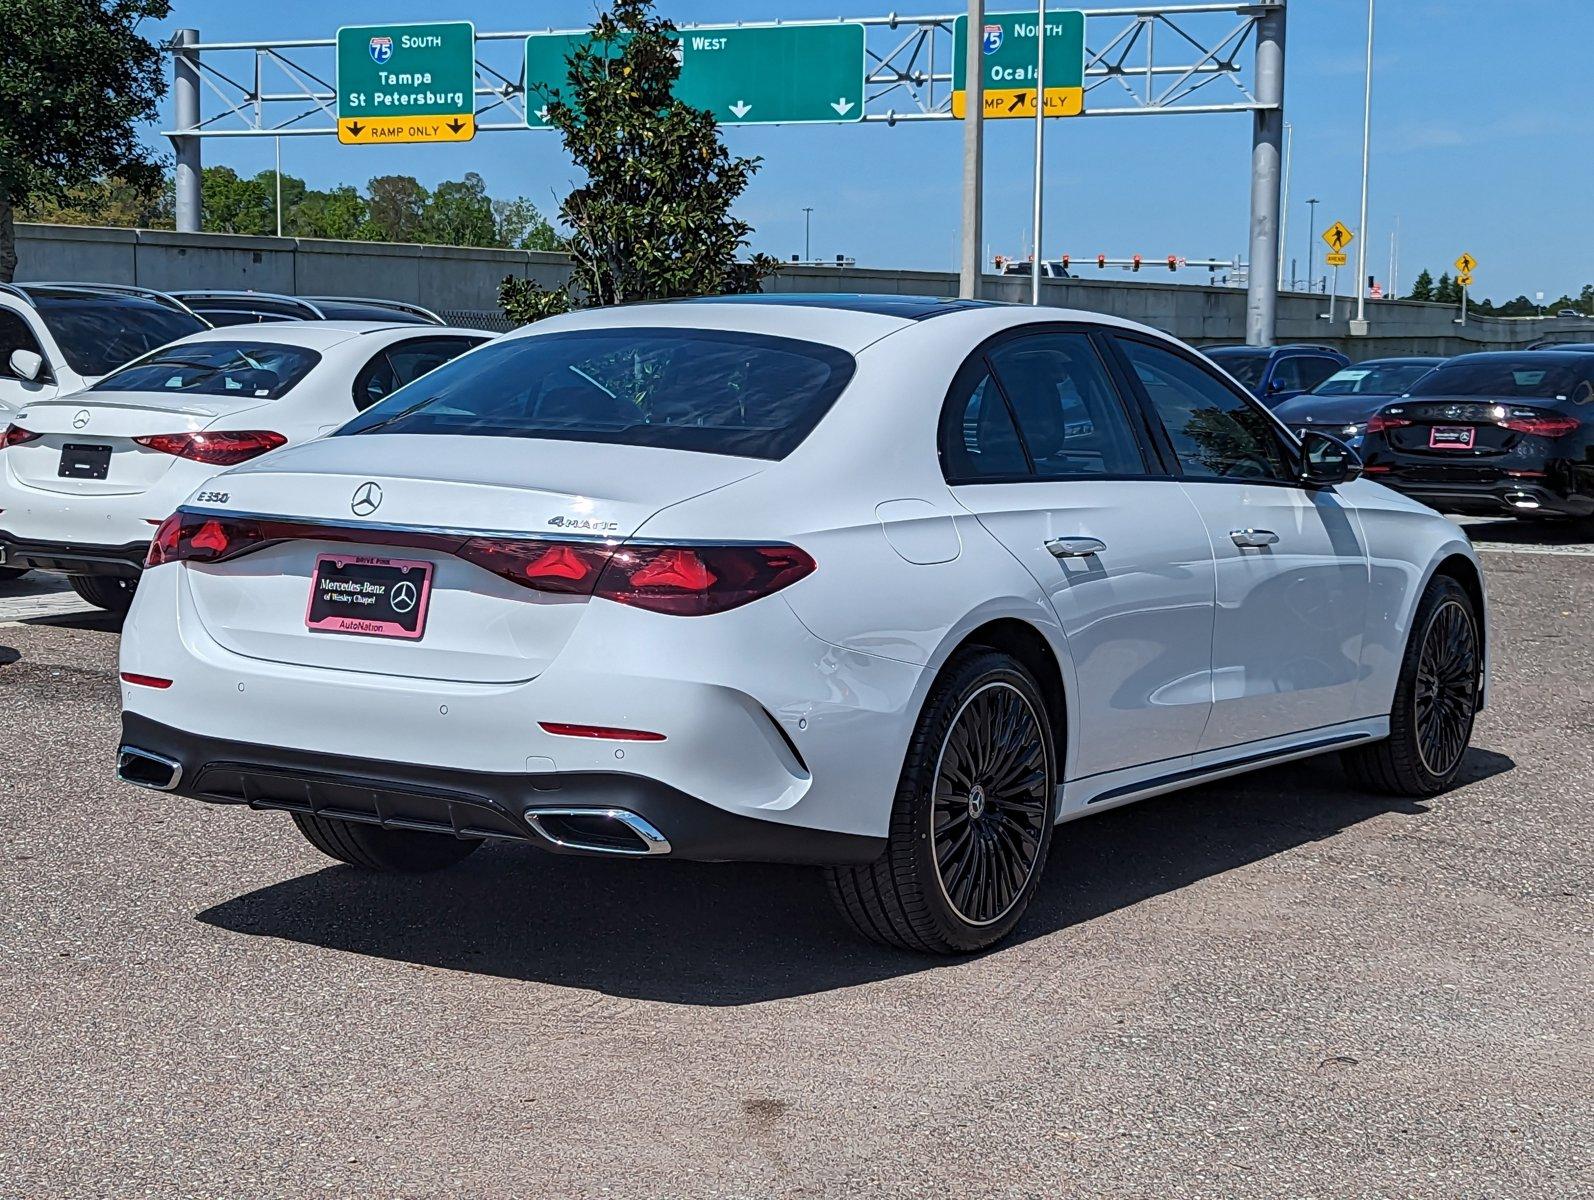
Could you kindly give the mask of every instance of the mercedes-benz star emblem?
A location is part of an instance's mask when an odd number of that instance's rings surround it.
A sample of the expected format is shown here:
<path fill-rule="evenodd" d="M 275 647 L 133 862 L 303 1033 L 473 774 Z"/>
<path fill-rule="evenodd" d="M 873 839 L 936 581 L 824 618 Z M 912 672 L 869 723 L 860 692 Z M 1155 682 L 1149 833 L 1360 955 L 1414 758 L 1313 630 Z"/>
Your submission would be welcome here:
<path fill-rule="evenodd" d="M 410 582 L 402 580 L 393 586 L 390 598 L 390 604 L 394 612 L 402 614 L 410 612 L 415 606 L 417 602 L 417 592 L 415 586 Z"/>
<path fill-rule="evenodd" d="M 377 483 L 368 481 L 356 489 L 351 500 L 351 511 L 357 516 L 366 516 L 372 514 L 380 507 L 383 497 L 382 489 Z"/>
<path fill-rule="evenodd" d="M 75 429 L 82 429 L 88 424 L 91 418 L 91 414 L 89 410 L 85 409 L 81 409 L 73 417 L 72 424 Z"/>

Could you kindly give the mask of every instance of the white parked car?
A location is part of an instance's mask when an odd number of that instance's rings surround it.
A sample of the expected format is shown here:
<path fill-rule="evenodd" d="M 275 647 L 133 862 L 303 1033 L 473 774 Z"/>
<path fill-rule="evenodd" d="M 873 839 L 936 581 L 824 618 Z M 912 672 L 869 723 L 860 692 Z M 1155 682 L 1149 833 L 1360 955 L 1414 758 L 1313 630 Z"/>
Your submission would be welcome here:
<path fill-rule="evenodd" d="M 85 601 L 115 611 L 127 609 L 155 528 L 217 470 L 329 432 L 403 385 L 493 336 L 477 330 L 404 324 L 316 321 L 204 330 L 171 343 L 110 374 L 76 396 L 30 402 L 13 416 L 0 438 L 0 565 L 9 568 L 63 572 Z"/>
<path fill-rule="evenodd" d="M 160 528 L 122 643 L 123 780 L 192 797 L 288 811 L 310 843 L 343 862 L 399 872 L 448 866 L 490 839 L 522 840 L 559 853 L 824 863 L 841 910 L 866 936 L 929 952 L 970 951 L 1011 930 L 1033 895 L 1057 822 L 1267 764 L 1342 750 L 1354 783 L 1425 796 L 1453 782 L 1484 696 L 1486 635 L 1481 571 L 1466 538 L 1439 515 L 1366 479 L 1344 444 L 1316 432 L 1300 442 L 1202 355 L 1146 327 L 1082 312 L 913 298 L 786 295 L 612 308 L 548 319 L 435 371 L 326 438 L 220 474 Z"/>

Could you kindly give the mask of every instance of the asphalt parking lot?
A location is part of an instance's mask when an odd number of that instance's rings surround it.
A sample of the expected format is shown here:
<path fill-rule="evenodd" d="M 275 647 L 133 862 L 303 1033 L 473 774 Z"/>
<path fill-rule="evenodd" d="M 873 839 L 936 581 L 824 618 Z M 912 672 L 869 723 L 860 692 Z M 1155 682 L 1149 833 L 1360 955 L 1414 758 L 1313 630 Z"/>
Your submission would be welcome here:
<path fill-rule="evenodd" d="M 966 961 L 934 961 L 856 943 L 831 915 L 818 881 L 803 869 L 554 859 L 524 847 L 488 846 L 459 871 L 418 881 L 367 877 L 316 855 L 281 814 L 252 814 L 135 792 L 111 778 L 117 730 L 116 624 L 50 584 L 8 584 L 0 595 L 0 854 L 0 1194 L 22 1196 L 234 1195 L 1407 1197 L 1594 1195 L 1594 910 L 1594 547 L 1533 526 L 1493 521 L 1468 527 L 1485 554 L 1497 645 L 1492 706 L 1481 718 L 1459 788 L 1426 804 L 1353 793 L 1332 758 L 1274 769 L 1064 826 L 1038 898 L 1010 945 Z"/>

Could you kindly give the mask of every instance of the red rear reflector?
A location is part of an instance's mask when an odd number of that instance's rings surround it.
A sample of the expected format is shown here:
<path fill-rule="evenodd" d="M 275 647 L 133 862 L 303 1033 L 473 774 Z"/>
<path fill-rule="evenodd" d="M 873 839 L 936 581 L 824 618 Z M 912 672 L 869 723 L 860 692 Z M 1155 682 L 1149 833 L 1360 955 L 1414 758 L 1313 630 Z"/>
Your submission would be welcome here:
<path fill-rule="evenodd" d="M 7 426 L 3 433 L 0 433 L 0 450 L 16 445 L 22 444 L 40 438 L 41 434 L 25 429 L 13 423 Z"/>
<path fill-rule="evenodd" d="M 1382 414 L 1375 414 L 1368 422 L 1365 433 L 1372 434 L 1388 429 L 1397 428 L 1412 425 L 1413 421 L 1406 418 L 1386 416 Z"/>
<path fill-rule="evenodd" d="M 282 446 L 288 441 L 284 435 L 271 431 L 225 431 L 161 434 L 138 437 L 132 439 L 138 444 L 157 451 L 210 465 L 225 466 L 236 465 Z"/>
<path fill-rule="evenodd" d="M 1371 474 L 1388 473 L 1393 469 L 1389 466 L 1372 465 L 1363 467 L 1363 474 Z"/>
<path fill-rule="evenodd" d="M 539 722 L 540 726 L 545 732 L 559 736 L 622 741 L 666 741 L 664 734 L 623 728 L 552 722 Z"/>
<path fill-rule="evenodd" d="M 1512 417 L 1498 423 L 1508 429 L 1527 434 L 1548 437 L 1559 437 L 1578 429 L 1580 422 L 1574 417 L 1558 415 L 1547 415 L 1534 417 Z"/>
<path fill-rule="evenodd" d="M 139 686 L 162 690 L 172 687 L 173 680 L 129 672 L 122 672 L 119 677 L 123 682 Z"/>

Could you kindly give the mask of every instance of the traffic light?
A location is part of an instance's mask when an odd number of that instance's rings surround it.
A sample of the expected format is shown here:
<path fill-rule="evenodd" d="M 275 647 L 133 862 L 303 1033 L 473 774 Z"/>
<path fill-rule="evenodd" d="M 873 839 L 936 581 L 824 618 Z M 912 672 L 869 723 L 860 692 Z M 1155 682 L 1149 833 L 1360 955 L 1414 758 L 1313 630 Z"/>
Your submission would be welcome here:
<path fill-rule="evenodd" d="M 1142 256 L 1137 253 L 1132 256 L 1132 272 L 1139 272 L 1142 262 Z"/>
<path fill-rule="evenodd" d="M 1106 258 L 1105 254 L 1098 254 L 1096 257 L 1096 262 L 1099 269 L 1104 269 L 1106 262 Z"/>
<path fill-rule="evenodd" d="M 1170 272 L 1177 272 L 1177 257 L 1174 255 L 1167 255 L 1167 262 Z"/>
<path fill-rule="evenodd" d="M 1062 269 L 1066 272 L 1070 265 L 1071 258 L 1069 254 L 1064 254 L 1061 259 Z"/>

